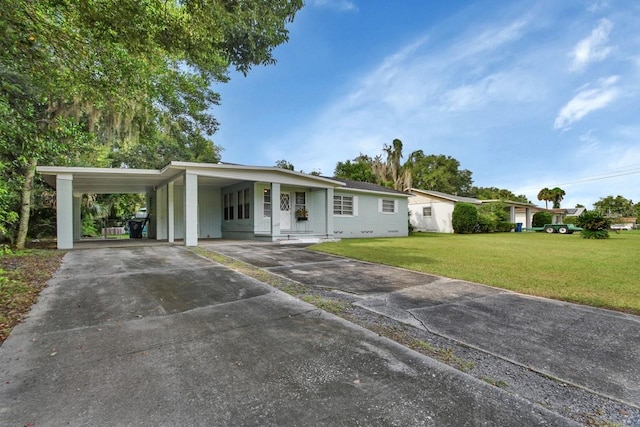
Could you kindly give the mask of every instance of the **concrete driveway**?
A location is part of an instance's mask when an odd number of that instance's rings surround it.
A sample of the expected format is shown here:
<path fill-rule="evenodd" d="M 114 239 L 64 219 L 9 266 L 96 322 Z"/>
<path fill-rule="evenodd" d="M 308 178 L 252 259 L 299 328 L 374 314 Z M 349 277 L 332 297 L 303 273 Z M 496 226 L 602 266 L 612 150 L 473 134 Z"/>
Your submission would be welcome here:
<path fill-rule="evenodd" d="M 0 349 L 0 426 L 110 425 L 172 426 L 179 425 L 366 425 L 457 426 L 498 425 L 502 426 L 573 425 L 570 421 L 351 324 L 252 279 L 204 259 L 182 247 L 96 249 L 68 252 L 61 267 L 24 323 L 18 326 Z M 293 276 L 321 277 L 316 253 L 295 252 L 307 261 L 304 267 L 280 266 L 281 272 Z M 279 258 L 288 263 L 280 254 L 266 251 L 264 256 Z M 346 262 L 333 259 L 333 266 Z"/>
<path fill-rule="evenodd" d="M 621 402 L 640 407 L 640 317 L 627 314 L 523 295 L 487 286 L 338 257 L 310 251 L 298 246 L 255 245 L 227 244 L 215 246 L 214 250 L 311 286 L 335 289 L 360 295 L 358 305 L 369 310 L 452 339 L 530 368 Z"/>

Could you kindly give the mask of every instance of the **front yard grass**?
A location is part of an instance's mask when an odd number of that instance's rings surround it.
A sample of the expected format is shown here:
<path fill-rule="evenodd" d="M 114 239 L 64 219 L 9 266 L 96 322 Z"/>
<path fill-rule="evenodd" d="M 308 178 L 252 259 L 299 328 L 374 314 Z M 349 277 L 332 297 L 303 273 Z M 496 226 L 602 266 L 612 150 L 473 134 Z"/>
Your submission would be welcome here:
<path fill-rule="evenodd" d="M 500 233 L 464 235 L 435 233 L 416 233 L 406 238 L 350 239 L 316 245 L 312 249 L 319 251 L 367 261 L 390 265 L 422 272 L 489 285 L 522 293 L 632 313 L 640 315 L 640 286 L 639 275 L 640 231 L 625 231 L 618 234 L 612 232 L 609 239 L 599 240 L 582 239 L 578 234 L 568 235 L 537 233 Z"/>

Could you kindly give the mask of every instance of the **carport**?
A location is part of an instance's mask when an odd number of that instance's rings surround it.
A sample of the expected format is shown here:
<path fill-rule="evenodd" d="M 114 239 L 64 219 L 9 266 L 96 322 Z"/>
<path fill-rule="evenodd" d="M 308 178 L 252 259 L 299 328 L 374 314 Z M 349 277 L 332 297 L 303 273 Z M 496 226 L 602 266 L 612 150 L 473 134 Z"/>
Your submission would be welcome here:
<path fill-rule="evenodd" d="M 83 194 L 146 194 L 147 206 L 151 206 L 151 200 L 156 189 L 184 178 L 181 170 L 173 168 L 166 168 L 162 170 L 117 169 L 71 167 L 39 166 L 37 170 L 49 185 L 56 189 L 56 203 L 57 245 L 58 249 L 73 249 L 75 241 L 81 241 L 81 200 Z M 157 220 L 153 219 L 148 236 L 153 239 L 157 238 Z M 176 224 L 170 224 L 172 230 Z"/>

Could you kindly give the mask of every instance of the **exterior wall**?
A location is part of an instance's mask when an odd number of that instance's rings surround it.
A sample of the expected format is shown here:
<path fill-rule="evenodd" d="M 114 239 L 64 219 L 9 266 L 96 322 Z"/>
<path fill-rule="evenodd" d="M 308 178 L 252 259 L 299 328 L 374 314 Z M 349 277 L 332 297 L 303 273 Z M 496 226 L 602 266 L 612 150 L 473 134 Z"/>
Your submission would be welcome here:
<path fill-rule="evenodd" d="M 244 182 L 239 184 L 222 188 L 220 191 L 220 210 L 223 214 L 223 199 L 225 194 L 230 194 L 233 208 L 233 219 L 229 219 L 225 220 L 221 214 L 221 236 L 225 238 L 240 239 L 254 239 L 254 233 L 255 209 L 256 201 L 254 183 L 250 182 Z M 237 191 L 249 189 L 249 218 L 238 218 L 238 206 Z"/>
<path fill-rule="evenodd" d="M 254 220 L 255 234 L 258 235 L 267 236 L 275 238 L 282 237 L 287 238 L 292 236 L 305 235 L 326 235 L 325 225 L 326 223 L 326 189 L 321 189 L 317 190 L 313 189 L 285 186 L 280 186 L 280 193 L 286 192 L 291 194 L 291 202 L 292 206 L 291 211 L 290 226 L 287 228 L 280 228 L 280 232 L 272 236 L 271 227 L 271 217 L 264 215 L 264 190 L 271 190 L 271 184 L 267 183 L 256 183 L 254 186 Z M 308 217 L 307 221 L 295 219 L 295 192 L 305 192 L 305 205 L 308 212 Z M 272 195 L 272 207 L 280 203 L 280 194 Z M 280 217 L 276 220 L 280 223 Z"/>
<path fill-rule="evenodd" d="M 156 210 L 155 208 L 156 215 L 151 217 L 151 221 L 155 222 L 155 238 L 159 240 L 164 240 L 168 239 L 168 215 L 167 184 L 157 189 L 156 194 Z"/>
<path fill-rule="evenodd" d="M 220 188 L 200 186 L 198 193 L 198 238 L 222 238 L 222 198 Z"/>
<path fill-rule="evenodd" d="M 351 192 L 342 190 L 334 190 L 334 195 L 354 196 L 354 215 L 334 215 L 334 237 L 339 238 L 393 237 L 406 237 L 408 233 L 407 213 L 408 209 L 407 198 L 384 194 L 372 194 Z M 395 213 L 381 213 L 381 199 L 395 200 Z"/>
<path fill-rule="evenodd" d="M 434 232 L 453 233 L 452 219 L 452 215 L 454 207 L 454 202 L 422 196 L 410 196 L 408 206 L 410 217 L 410 221 L 413 226 L 415 231 L 428 232 Z M 431 216 L 426 218 L 423 214 L 425 207 L 431 207 Z"/>
<path fill-rule="evenodd" d="M 174 189 L 174 239 L 179 240 L 184 239 L 185 235 L 185 207 L 184 186 L 175 184 Z"/>

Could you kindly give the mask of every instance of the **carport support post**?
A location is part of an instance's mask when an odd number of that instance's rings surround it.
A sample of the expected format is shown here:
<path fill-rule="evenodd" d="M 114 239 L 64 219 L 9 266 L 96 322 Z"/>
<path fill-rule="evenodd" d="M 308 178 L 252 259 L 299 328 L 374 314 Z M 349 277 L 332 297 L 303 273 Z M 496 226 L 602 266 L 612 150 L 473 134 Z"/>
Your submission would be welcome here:
<path fill-rule="evenodd" d="M 532 227 L 531 209 L 527 207 L 525 210 L 526 223 L 525 227 L 528 228 Z"/>
<path fill-rule="evenodd" d="M 57 227 L 57 249 L 73 249 L 73 237 L 74 233 L 73 220 L 73 174 L 58 174 L 56 177 L 56 197 L 57 213 L 56 217 Z"/>
<path fill-rule="evenodd" d="M 186 172 L 185 177 L 185 234 L 185 246 L 198 246 L 198 175 Z"/>
<path fill-rule="evenodd" d="M 174 181 L 167 183 L 167 224 L 168 242 L 173 243 L 175 240 L 175 215 L 174 208 L 175 210 L 174 199 Z"/>

